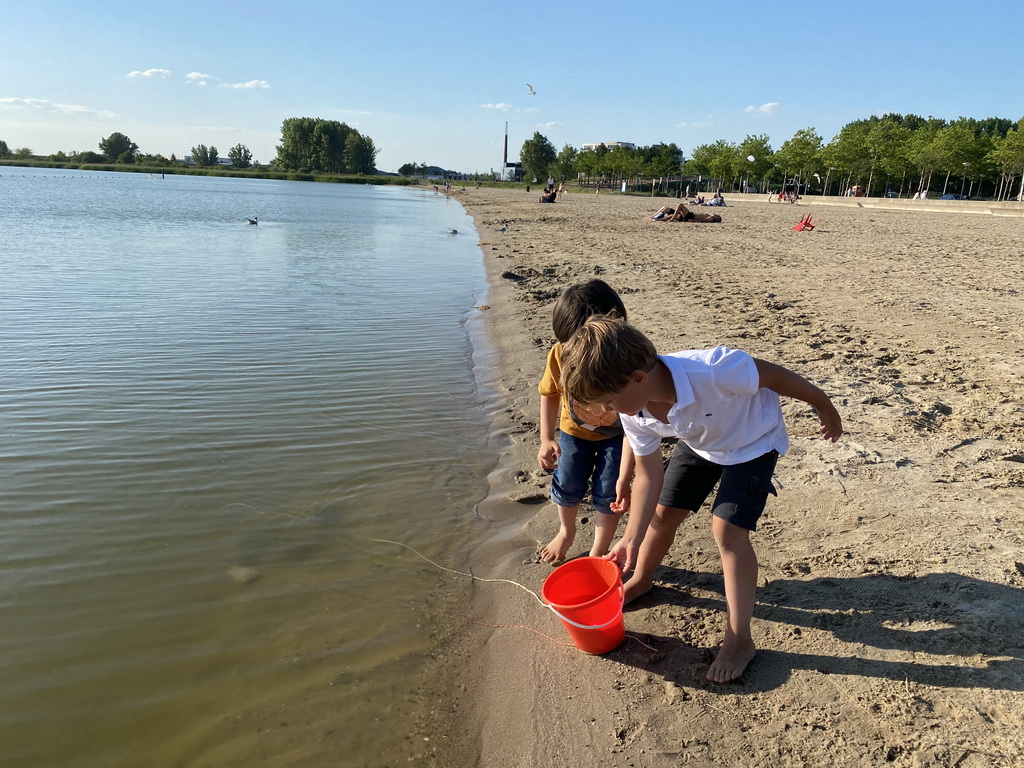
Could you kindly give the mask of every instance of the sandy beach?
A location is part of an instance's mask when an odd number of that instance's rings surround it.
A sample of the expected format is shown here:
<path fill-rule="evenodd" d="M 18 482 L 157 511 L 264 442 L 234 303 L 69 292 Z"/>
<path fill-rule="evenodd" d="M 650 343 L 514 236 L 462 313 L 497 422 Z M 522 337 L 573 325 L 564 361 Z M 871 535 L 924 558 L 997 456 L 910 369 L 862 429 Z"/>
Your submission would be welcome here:
<path fill-rule="evenodd" d="M 535 555 L 557 530 L 556 512 L 547 497 L 549 477 L 536 466 L 539 378 L 551 343 L 550 306 L 565 285 L 599 276 L 620 292 L 633 322 L 664 352 L 726 344 L 789 367 L 825 389 L 841 411 L 847 433 L 834 445 L 816 437 L 817 419 L 802 402 L 782 402 L 793 445 L 776 470 L 779 498 L 772 498 L 752 541 L 761 563 L 753 628 L 759 652 L 739 681 L 723 685 L 704 680 L 725 622 L 721 567 L 706 507 L 685 522 L 651 592 L 625 608 L 626 642 L 603 657 L 576 651 L 556 617 L 513 584 L 452 580 L 463 630 L 438 656 L 452 693 L 434 708 L 435 734 L 426 750 L 433 765 L 497 767 L 556 766 L 1012 766 L 1024 755 L 1024 494 L 1024 218 L 941 210 L 887 210 L 806 200 L 792 206 L 727 194 L 722 224 L 654 223 L 648 218 L 666 199 L 567 193 L 554 205 L 538 205 L 536 191 L 470 189 L 456 196 L 475 219 L 492 286 L 486 316 L 497 363 L 494 446 L 503 455 L 473 536 L 457 563 L 483 579 L 510 579 L 538 593 L 551 568 Z M 589 509 L 569 556 L 586 554 L 594 533 Z M 812 233 L 790 229 L 808 212 L 820 222 Z"/>

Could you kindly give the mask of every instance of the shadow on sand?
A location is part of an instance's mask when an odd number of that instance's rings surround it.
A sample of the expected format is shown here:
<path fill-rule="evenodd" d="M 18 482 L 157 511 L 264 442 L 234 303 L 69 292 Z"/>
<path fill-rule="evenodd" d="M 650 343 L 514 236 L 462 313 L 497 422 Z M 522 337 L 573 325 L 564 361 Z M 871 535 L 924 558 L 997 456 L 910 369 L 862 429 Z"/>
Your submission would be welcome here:
<path fill-rule="evenodd" d="M 952 573 L 935 573 L 920 577 L 867 576 L 802 580 L 776 580 L 758 591 L 755 618 L 788 626 L 796 636 L 805 628 L 829 632 L 849 645 L 870 649 L 863 656 L 885 656 L 887 651 L 897 651 L 919 659 L 934 655 L 937 663 L 790 652 L 764 648 L 741 678 L 729 686 L 733 693 L 755 693 L 783 686 L 794 670 L 815 670 L 823 674 L 857 675 L 952 688 L 979 687 L 1018 691 L 1024 690 L 1024 590 Z M 712 648 L 695 646 L 682 637 L 638 633 L 635 637 L 651 648 L 629 639 L 609 657 L 662 676 L 668 681 L 703 687 L 716 685 L 703 679 L 714 652 Z M 672 583 L 671 587 L 657 587 L 627 608 L 627 632 L 630 610 L 666 606 L 696 613 L 709 610 L 719 614 L 713 622 L 718 627 L 724 614 L 724 599 L 692 597 L 685 591 L 690 585 L 722 594 L 721 576 L 661 568 L 658 581 Z M 971 665 L 949 663 L 950 656 L 971 657 Z"/>

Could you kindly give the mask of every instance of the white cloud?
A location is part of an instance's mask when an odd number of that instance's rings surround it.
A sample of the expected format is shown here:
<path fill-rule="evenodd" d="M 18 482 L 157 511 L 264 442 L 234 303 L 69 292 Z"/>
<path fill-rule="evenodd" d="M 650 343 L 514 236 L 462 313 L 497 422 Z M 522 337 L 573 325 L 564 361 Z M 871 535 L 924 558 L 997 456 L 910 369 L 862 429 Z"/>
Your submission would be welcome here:
<path fill-rule="evenodd" d="M 156 77 L 166 77 L 172 74 L 171 70 L 163 69 L 149 69 L 144 71 L 136 70 L 131 72 L 126 75 L 128 77 L 143 77 L 147 78 Z"/>
<path fill-rule="evenodd" d="M 690 128 L 699 128 L 712 127 L 713 123 L 709 121 L 703 122 L 682 122 L 677 124 L 676 127 L 683 128 L 689 127 Z"/>
<path fill-rule="evenodd" d="M 553 122 L 542 123 L 535 126 L 539 129 L 550 129 L 555 128 L 564 127 L 562 123 L 553 121 Z"/>
<path fill-rule="evenodd" d="M 744 113 L 754 113 L 756 112 L 768 115 L 773 114 L 779 106 L 779 102 L 772 102 L 766 103 L 758 107 L 750 106 L 744 109 Z"/>
<path fill-rule="evenodd" d="M 498 103 L 494 104 L 483 104 L 479 106 L 484 109 L 489 109 L 501 111 L 508 111 L 512 109 L 512 105 L 505 103 Z"/>
<path fill-rule="evenodd" d="M 95 110 L 82 105 L 78 105 L 54 103 L 48 100 L 31 98 L 26 99 L 9 97 L 10 98 L 0 98 L 0 106 L 8 106 L 18 108 L 26 108 L 44 112 L 83 116 L 116 117 L 115 113 L 105 110 Z"/>
<path fill-rule="evenodd" d="M 205 86 L 210 82 L 208 81 L 219 79 L 213 76 L 196 71 L 186 74 L 186 81 L 189 83 L 193 83 L 200 86 Z"/>
<path fill-rule="evenodd" d="M 49 100 L 41 99 L 26 99 L 10 97 L 5 98 L 0 98 L 0 104 L 2 104 L 19 107 L 41 108 L 42 107 L 50 104 Z"/>
<path fill-rule="evenodd" d="M 220 86 L 223 87 L 237 89 L 267 89 L 271 88 L 270 84 L 264 80 L 252 80 L 242 83 L 225 83 Z"/>

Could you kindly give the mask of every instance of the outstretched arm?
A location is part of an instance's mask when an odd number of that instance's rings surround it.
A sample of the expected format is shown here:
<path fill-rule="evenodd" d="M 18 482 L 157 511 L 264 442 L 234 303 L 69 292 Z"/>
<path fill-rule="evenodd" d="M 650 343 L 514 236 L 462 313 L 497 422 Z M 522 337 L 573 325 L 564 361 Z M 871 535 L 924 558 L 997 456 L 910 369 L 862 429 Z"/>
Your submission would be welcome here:
<path fill-rule="evenodd" d="M 760 387 L 770 389 L 780 395 L 801 400 L 812 406 L 817 412 L 821 425 L 819 432 L 824 438 L 835 442 L 843 433 L 840 415 L 827 395 L 819 388 L 803 377 L 781 366 L 755 358 L 754 360 L 759 375 Z"/>
<path fill-rule="evenodd" d="M 664 477 L 664 466 L 660 450 L 646 456 L 636 457 L 636 474 L 632 488 L 632 506 L 624 535 L 604 557 L 617 563 L 624 572 L 630 572 L 636 564 L 639 550 L 655 512 Z"/>
<path fill-rule="evenodd" d="M 556 396 L 542 396 L 540 415 L 540 447 L 538 453 L 538 463 L 542 469 L 551 470 L 557 466 L 560 453 L 559 445 L 555 437 L 556 425 L 558 420 L 560 404 L 560 398 Z"/>
<path fill-rule="evenodd" d="M 610 509 L 617 514 L 622 514 L 629 510 L 631 502 L 631 487 L 636 464 L 631 445 L 626 437 L 622 437 L 623 445 L 619 473 L 616 485 L 616 500 L 610 504 Z"/>

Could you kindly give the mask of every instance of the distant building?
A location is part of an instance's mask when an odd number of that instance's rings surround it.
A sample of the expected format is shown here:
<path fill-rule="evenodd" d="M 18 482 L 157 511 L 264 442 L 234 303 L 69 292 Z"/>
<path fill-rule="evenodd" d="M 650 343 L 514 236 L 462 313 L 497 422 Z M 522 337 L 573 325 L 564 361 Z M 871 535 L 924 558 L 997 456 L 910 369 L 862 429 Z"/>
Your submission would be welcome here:
<path fill-rule="evenodd" d="M 581 146 L 581 151 L 596 151 L 602 144 L 609 150 L 619 147 L 626 149 L 636 149 L 636 144 L 628 142 L 611 141 L 613 142 L 585 143 Z"/>

